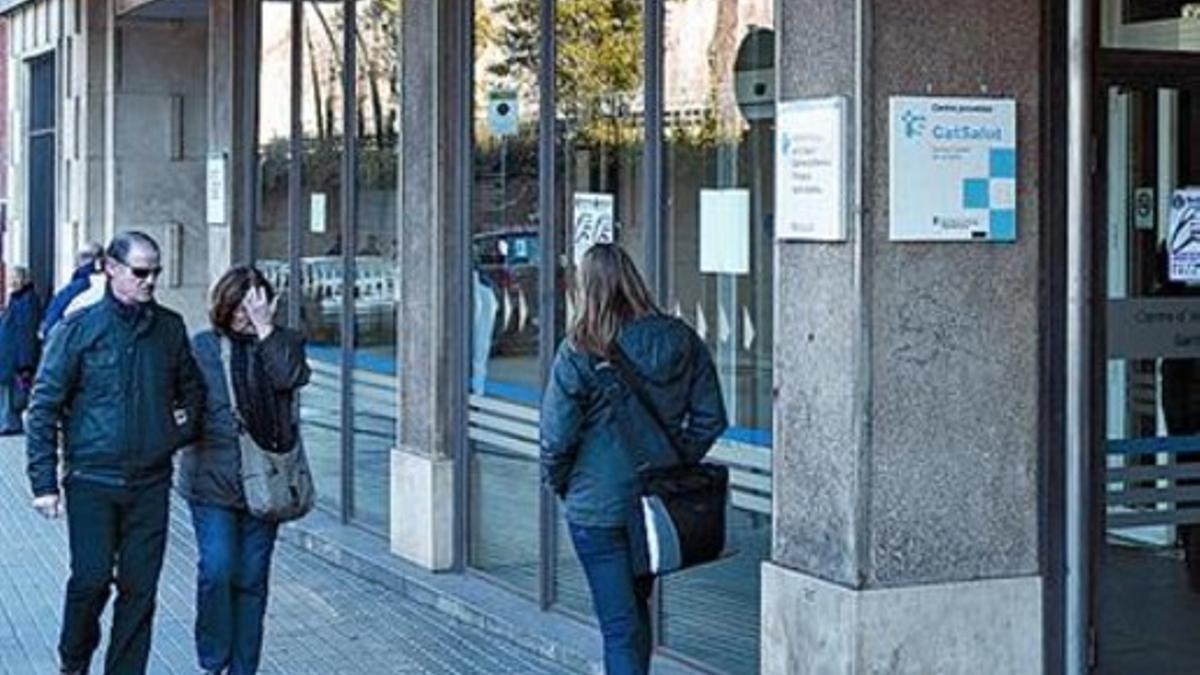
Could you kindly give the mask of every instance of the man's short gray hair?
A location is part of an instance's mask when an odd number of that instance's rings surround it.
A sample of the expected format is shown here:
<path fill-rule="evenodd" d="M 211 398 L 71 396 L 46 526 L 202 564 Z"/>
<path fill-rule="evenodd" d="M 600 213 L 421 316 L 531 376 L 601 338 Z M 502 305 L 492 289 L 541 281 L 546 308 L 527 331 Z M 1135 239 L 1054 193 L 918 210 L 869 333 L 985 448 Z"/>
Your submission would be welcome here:
<path fill-rule="evenodd" d="M 157 257 L 161 257 L 161 250 L 157 242 L 150 236 L 144 232 L 133 230 L 129 230 L 117 234 L 110 243 L 106 252 L 106 256 L 122 264 L 127 264 L 128 254 L 135 244 L 152 249 Z"/>

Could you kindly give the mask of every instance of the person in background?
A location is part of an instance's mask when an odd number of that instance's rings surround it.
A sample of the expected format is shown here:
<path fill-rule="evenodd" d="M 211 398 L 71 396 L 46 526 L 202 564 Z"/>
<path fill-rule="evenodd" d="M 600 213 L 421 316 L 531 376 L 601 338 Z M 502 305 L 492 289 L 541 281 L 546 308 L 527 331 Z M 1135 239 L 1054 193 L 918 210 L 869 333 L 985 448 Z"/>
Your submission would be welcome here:
<path fill-rule="evenodd" d="M 89 242 L 77 252 L 75 261 L 76 267 L 69 282 L 55 294 L 48 305 L 38 333 L 40 339 L 45 340 L 54 326 L 66 315 L 82 307 L 92 304 L 102 298 L 106 281 L 104 275 L 102 263 L 103 253 L 101 246 L 95 242 Z"/>
<path fill-rule="evenodd" d="M 683 321 L 660 313 L 630 257 L 616 244 L 596 244 L 584 256 L 579 269 L 577 295 L 578 316 L 558 350 L 542 400 L 540 461 L 542 482 L 563 500 L 570 536 L 586 576 L 603 637 L 605 670 L 608 675 L 644 675 L 649 672 L 652 645 L 649 600 L 654 582 L 653 576 L 635 576 L 628 526 L 637 495 L 637 478 L 632 443 L 640 443 L 650 457 L 673 463 L 677 446 L 684 462 L 699 462 L 726 428 L 727 420 L 716 371 L 707 347 L 693 329 Z M 624 386 L 612 363 L 619 357 L 642 382 L 644 392 L 675 436 L 674 443 L 661 432 L 617 417 L 611 394 Z"/>
<path fill-rule="evenodd" d="M 259 668 L 270 565 L 278 524 L 253 516 L 247 507 L 241 481 L 240 437 L 245 434 L 267 452 L 290 452 L 299 441 L 299 427 L 294 411 L 299 389 L 307 383 L 311 374 L 305 357 L 303 336 L 295 330 L 274 325 L 277 295 L 267 280 L 254 267 L 238 266 L 225 273 L 212 288 L 210 314 L 211 328 L 193 337 L 193 349 L 206 383 L 207 395 L 202 436 L 180 455 L 178 491 L 190 504 L 199 555 L 195 639 L 199 665 L 206 674 L 251 675 Z"/>
<path fill-rule="evenodd" d="M 40 313 L 40 303 L 27 268 L 15 265 L 11 268 L 9 304 L 0 315 L 0 435 L 12 435 L 21 433 L 23 429 L 21 414 L 25 408 L 34 373 L 37 367 L 40 345 L 36 329 Z"/>

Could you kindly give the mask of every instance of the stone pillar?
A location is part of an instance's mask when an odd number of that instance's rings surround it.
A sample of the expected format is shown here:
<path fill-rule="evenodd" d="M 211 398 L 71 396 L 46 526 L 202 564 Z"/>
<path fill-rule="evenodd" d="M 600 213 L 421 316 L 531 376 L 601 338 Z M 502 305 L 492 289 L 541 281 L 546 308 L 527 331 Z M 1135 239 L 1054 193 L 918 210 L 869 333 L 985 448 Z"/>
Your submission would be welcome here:
<path fill-rule="evenodd" d="M 449 16 L 451 2 L 405 3 L 402 20 L 402 102 L 401 221 L 399 225 L 400 307 L 398 334 L 400 405 L 398 443 L 391 457 L 391 545 L 393 552 L 428 569 L 443 570 L 454 565 L 455 515 L 454 449 L 459 431 L 465 379 L 463 360 L 463 275 L 468 253 L 459 249 L 459 223 L 451 220 L 448 200 L 454 199 L 453 164 L 446 159 L 453 153 L 455 133 L 465 121 L 458 121 L 453 74 L 463 55 L 455 53 L 454 17 Z"/>
<path fill-rule="evenodd" d="M 935 0 L 781 0 L 779 6 L 779 99 L 842 95 L 850 101 L 849 121 L 851 218 L 847 243 L 784 242 L 777 247 L 775 377 L 774 535 L 771 561 L 764 564 L 762 598 L 763 673 L 921 673 L 944 672 L 1035 673 L 1043 671 L 1041 578 L 1039 565 L 1038 314 L 1041 3 L 1036 0 L 939 2 Z M 888 237 L 888 98 L 895 95 L 998 96 L 1015 98 L 1018 106 L 1018 230 L 1016 243 L 894 243 Z"/>
<path fill-rule="evenodd" d="M 234 196 L 237 192 L 236 152 L 235 135 L 239 99 L 236 88 L 238 56 L 240 52 L 237 36 L 237 16 L 234 6 L 235 0 L 209 0 L 207 62 L 207 154 L 222 153 L 226 159 L 226 220 L 224 224 L 205 224 L 208 237 L 208 277 L 211 284 L 239 257 L 235 249 L 232 222 L 236 213 Z"/>

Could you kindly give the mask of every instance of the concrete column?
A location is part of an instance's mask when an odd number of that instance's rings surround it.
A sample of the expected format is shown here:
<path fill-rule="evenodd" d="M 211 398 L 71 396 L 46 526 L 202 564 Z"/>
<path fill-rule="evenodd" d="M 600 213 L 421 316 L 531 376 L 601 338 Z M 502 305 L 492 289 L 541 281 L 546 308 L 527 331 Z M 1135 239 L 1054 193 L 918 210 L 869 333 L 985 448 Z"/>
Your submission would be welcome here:
<path fill-rule="evenodd" d="M 848 243 L 780 243 L 776 284 L 774 523 L 772 559 L 763 566 L 763 673 L 920 673 L 943 672 L 1038 673 L 1042 671 L 1042 598 L 1039 559 L 1038 437 L 1039 65 L 1042 8 L 1039 0 L 938 2 L 934 0 L 782 0 L 779 4 L 780 100 L 841 94 L 849 99 L 853 206 Z M 888 240 L 888 98 L 894 95 L 1001 96 L 1018 100 L 1018 235 L 1015 244 L 955 243 L 894 243 Z"/>
<path fill-rule="evenodd" d="M 117 19 L 120 55 L 115 92 L 115 223 L 119 229 L 133 228 L 149 233 L 162 245 L 164 273 L 159 285 L 159 301 L 181 313 L 192 331 L 207 326 L 206 299 L 209 282 L 208 235 L 205 220 L 205 169 L 207 86 L 205 74 L 208 28 L 204 20 L 162 20 L 127 16 Z"/>
<path fill-rule="evenodd" d="M 452 164 L 448 162 L 457 125 L 454 87 L 456 57 L 450 27 L 456 25 L 444 5 L 461 3 L 405 3 L 402 17 L 401 188 L 402 205 L 398 239 L 400 270 L 398 349 L 400 398 L 398 447 L 393 450 L 391 465 L 391 545 L 394 553 L 430 569 L 445 569 L 453 565 L 455 528 L 454 469 L 453 453 L 465 379 L 461 349 L 465 327 L 462 322 L 463 284 L 460 280 L 468 253 L 460 250 L 458 232 L 460 224 L 447 218 L 447 201 L 453 198 Z"/>
<path fill-rule="evenodd" d="M 206 222 L 208 245 L 208 279 L 213 282 L 238 258 L 233 242 L 232 227 L 237 180 L 235 169 L 235 132 L 238 98 L 236 94 L 237 54 L 234 0 L 209 0 L 207 55 L 207 154 L 220 153 L 226 157 L 226 188 L 227 202 L 225 224 L 210 224 Z"/>

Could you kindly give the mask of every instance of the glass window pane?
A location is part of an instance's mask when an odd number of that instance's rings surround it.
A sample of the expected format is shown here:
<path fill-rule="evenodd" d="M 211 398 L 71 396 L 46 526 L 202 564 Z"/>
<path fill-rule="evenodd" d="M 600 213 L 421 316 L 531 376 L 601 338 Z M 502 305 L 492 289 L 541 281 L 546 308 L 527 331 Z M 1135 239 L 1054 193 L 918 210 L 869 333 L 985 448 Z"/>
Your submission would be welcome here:
<path fill-rule="evenodd" d="M 539 564 L 537 409 L 540 398 L 538 297 L 540 250 L 538 214 L 538 2 L 475 1 L 475 34 L 471 228 L 471 288 L 470 431 L 472 453 L 469 498 L 470 564 L 530 594 L 536 594 Z"/>
<path fill-rule="evenodd" d="M 257 250 L 256 264 L 280 294 L 279 320 L 289 315 L 288 293 L 291 282 L 290 262 L 293 256 L 304 256 L 304 250 L 289 250 L 289 181 L 291 174 L 290 132 L 291 118 L 290 102 L 292 83 L 291 59 L 292 37 L 291 5 L 287 2 L 262 2 L 260 6 L 261 46 L 259 65 L 259 114 L 258 135 L 259 187 L 258 220 L 255 231 Z M 336 508 L 340 503 L 340 378 L 337 362 L 338 326 L 335 315 L 332 321 L 313 322 L 314 306 L 321 296 L 334 294 L 329 265 L 314 265 L 310 258 L 302 258 L 300 327 L 308 339 L 308 355 L 313 374 L 310 384 L 301 392 L 301 429 L 321 502 Z M 311 49 L 305 48 L 301 85 L 305 94 L 302 98 L 302 114 L 305 119 L 305 146 L 314 134 L 312 94 L 314 66 Z M 308 212 L 304 210 L 302 228 L 307 226 Z"/>
<path fill-rule="evenodd" d="M 665 225 L 669 310 L 690 322 L 713 350 L 731 426 L 709 456 L 730 464 L 733 484 L 729 517 L 729 547 L 737 554 L 723 562 L 664 580 L 661 642 L 670 648 L 727 672 L 758 672 L 759 566 L 769 556 L 773 271 L 773 214 L 774 60 L 773 3 L 769 1 L 694 0 L 668 6 L 664 34 L 664 151 L 667 218 Z"/>
<path fill-rule="evenodd" d="M 341 316 L 343 297 L 343 276 L 340 205 L 342 146 L 342 27 L 339 4 L 306 1 L 303 8 L 302 39 L 301 97 L 303 185 L 301 199 L 301 325 L 308 339 L 308 357 L 314 376 L 301 397 L 302 429 L 320 500 L 337 508 L 341 503 L 341 403 L 342 381 L 340 370 Z"/>
<path fill-rule="evenodd" d="M 556 104 L 556 175 L 558 182 L 558 238 L 564 247 L 558 258 L 566 263 L 559 295 L 567 323 L 573 318 L 575 309 L 568 291 L 580 258 L 590 245 L 599 241 L 616 241 L 637 261 L 647 261 L 643 212 L 643 172 L 644 4 L 641 0 L 627 0 L 607 3 L 559 3 L 555 33 L 557 56 L 555 74 L 558 97 Z M 556 561 L 556 600 L 561 607 L 592 616 L 591 598 L 568 534 L 560 524 Z"/>
<path fill-rule="evenodd" d="M 1200 88 L 1111 87 L 1108 92 L 1105 138 L 1106 216 L 1099 213 L 1107 248 L 1106 285 L 1108 325 L 1126 327 L 1109 333 L 1107 342 L 1104 480 L 1093 487 L 1105 499 L 1104 530 L 1098 557 L 1098 673 L 1200 672 L 1200 655 L 1190 640 L 1200 623 L 1200 510 L 1196 501 L 1200 419 L 1200 352 L 1189 338 L 1193 329 L 1177 317 L 1200 313 L 1200 288 L 1193 265 L 1200 250 L 1188 221 L 1200 173 Z"/>
<path fill-rule="evenodd" d="M 355 333 L 353 382 L 355 518 L 386 530 L 389 516 L 390 476 L 390 453 L 396 442 L 398 399 L 396 373 L 398 276 L 397 259 L 399 126 L 399 13 L 396 3 L 373 0 L 357 1 L 357 88 L 359 105 L 357 173 L 356 288 L 354 296 Z"/>
<path fill-rule="evenodd" d="M 1100 21 L 1101 31 L 1101 46 L 1113 48 L 1187 52 L 1200 51 L 1200 19 L 1194 4 L 1177 0 L 1102 0 Z"/>

